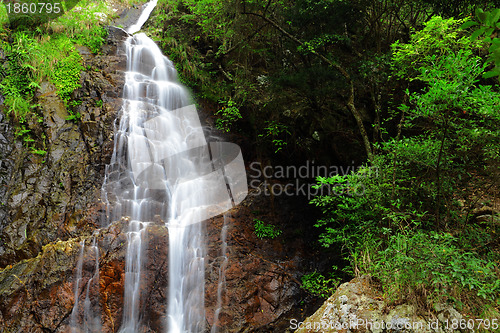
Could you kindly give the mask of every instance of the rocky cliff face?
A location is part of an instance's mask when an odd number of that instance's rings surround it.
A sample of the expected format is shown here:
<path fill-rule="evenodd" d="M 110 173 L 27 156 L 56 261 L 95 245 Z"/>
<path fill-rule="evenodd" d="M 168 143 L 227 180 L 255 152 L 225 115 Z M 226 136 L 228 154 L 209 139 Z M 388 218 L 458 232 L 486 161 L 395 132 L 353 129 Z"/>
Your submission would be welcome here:
<path fill-rule="evenodd" d="M 3 216 L 0 226 L 0 267 L 23 260 L 36 257 L 44 245 L 59 240 L 66 240 L 81 234 L 83 229 L 90 230 L 91 225 L 95 224 L 101 204 L 95 199 L 99 197 L 103 170 L 112 149 L 113 122 L 121 104 L 121 91 L 123 84 L 123 77 L 121 73 L 124 63 L 124 56 L 117 54 L 117 43 L 110 39 L 109 43 L 104 47 L 102 55 L 94 56 L 85 48 L 80 49 L 88 71 L 82 73 L 82 88 L 75 92 L 75 98 L 83 101 L 76 111 L 82 114 L 81 120 L 76 124 L 65 119 L 70 115 L 56 93 L 54 86 L 47 82 L 43 83 L 37 94 L 38 101 L 42 106 L 43 121 L 35 130 L 41 132 L 46 139 L 47 153 L 42 157 L 32 154 L 13 136 L 6 119 L 2 117 L 2 127 L 7 130 L 2 139 L 2 176 L 1 181 L 4 186 L 2 190 Z"/>
<path fill-rule="evenodd" d="M 112 152 L 114 123 L 121 104 L 125 58 L 119 47 L 125 34 L 118 29 L 111 29 L 109 38 L 100 55 L 94 56 L 85 48 L 80 49 L 87 70 L 82 73 L 82 87 L 75 92 L 75 98 L 83 101 L 75 110 L 82 115 L 77 123 L 66 120 L 69 114 L 49 83 L 43 83 L 36 96 L 43 108 L 43 123 L 39 126 L 47 139 L 47 153 L 45 157 L 37 157 L 27 151 L 14 137 L 8 120 L 0 114 L 0 195 L 2 202 L 0 210 L 0 326 L 3 332 L 68 332 L 71 318 L 82 320 L 85 299 L 98 309 L 103 332 L 117 332 L 120 326 L 123 306 L 124 260 L 126 249 L 126 221 L 114 221 L 109 227 L 100 229 L 104 206 L 100 199 L 105 166 L 109 161 Z M 258 240 L 253 231 L 253 211 L 271 215 L 268 198 L 250 195 L 239 208 L 232 211 L 228 217 L 226 284 L 222 296 L 222 308 L 218 320 L 219 332 L 283 332 L 283 323 L 289 324 L 287 318 L 301 315 L 296 299 L 301 292 L 298 283 L 305 245 L 299 242 L 284 248 L 281 240 Z M 168 233 L 163 221 L 159 221 L 148 228 L 145 249 L 147 259 L 143 272 L 143 284 L 141 308 L 148 331 L 158 332 L 165 322 L 168 278 Z M 225 217 L 219 216 L 203 223 L 207 231 L 206 286 L 206 309 L 207 329 L 214 325 L 220 267 L 223 262 L 221 255 L 221 231 Z M 82 279 L 78 285 L 79 304 L 77 313 L 72 313 L 75 302 L 76 273 L 83 242 L 85 246 L 83 252 Z M 94 236 L 99 250 L 99 273 L 97 282 L 90 280 L 95 274 L 95 252 L 88 250 Z M 288 214 L 282 220 L 291 219 Z"/>

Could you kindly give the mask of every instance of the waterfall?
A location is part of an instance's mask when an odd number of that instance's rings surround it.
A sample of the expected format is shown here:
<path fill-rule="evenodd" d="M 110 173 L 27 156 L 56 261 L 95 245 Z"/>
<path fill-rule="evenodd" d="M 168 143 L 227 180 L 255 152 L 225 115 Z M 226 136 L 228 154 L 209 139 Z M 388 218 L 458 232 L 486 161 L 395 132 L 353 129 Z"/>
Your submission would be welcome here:
<path fill-rule="evenodd" d="M 96 236 L 94 236 L 90 247 L 90 251 L 92 251 L 94 255 L 94 272 L 92 276 L 87 283 L 84 303 L 83 332 L 87 333 L 100 332 L 101 330 L 101 323 L 100 312 L 94 311 L 92 304 L 92 297 L 91 292 L 92 290 L 97 291 L 99 290 L 99 250 L 97 245 Z"/>
<path fill-rule="evenodd" d="M 222 297 L 225 290 L 225 270 L 227 266 L 228 262 L 228 257 L 226 253 L 227 249 L 227 232 L 228 226 L 227 224 L 228 214 L 224 214 L 224 222 L 221 231 L 221 254 L 222 262 L 220 263 L 219 272 L 218 284 L 217 291 L 217 299 L 213 323 L 210 333 L 217 333 L 219 324 L 219 319 L 220 313 L 222 309 Z"/>
<path fill-rule="evenodd" d="M 137 23 L 126 30 L 132 34 L 124 42 L 127 63 L 122 105 L 119 124 L 115 124 L 114 149 L 110 164 L 106 166 L 105 178 L 102 189 L 102 199 L 106 204 L 106 224 L 119 220 L 128 221 L 125 268 L 123 315 L 119 333 L 132 333 L 144 331 L 146 323 L 142 323 L 141 304 L 147 301 L 141 293 L 146 229 L 156 216 L 163 220 L 168 231 L 169 249 L 169 267 L 168 306 L 164 325 L 169 333 L 196 333 L 205 331 L 204 283 L 205 277 L 205 237 L 203 221 L 227 211 L 243 200 L 247 193 L 246 176 L 241 151 L 237 145 L 223 142 L 208 142 L 194 105 L 187 91 L 178 81 L 175 67 L 154 42 L 143 33 L 137 33 L 156 5 L 155 0 L 147 4 Z"/>
<path fill-rule="evenodd" d="M 95 309 L 98 305 L 98 299 L 93 297 L 93 292 L 98 292 L 99 288 L 99 252 L 96 240 L 96 235 L 94 235 L 89 251 L 93 254 L 94 266 L 92 276 L 87 282 L 85 289 L 85 297 L 83 300 L 83 311 L 82 316 L 79 313 L 80 309 L 79 305 L 81 289 L 81 284 L 83 280 L 83 269 L 85 258 L 85 242 L 83 239 L 80 243 L 80 251 L 77 265 L 76 282 L 74 290 L 74 296 L 75 302 L 71 313 L 70 320 L 71 333 L 92 333 L 101 331 L 101 320 L 99 311 L 95 311 Z M 82 321 L 78 321 L 79 317 L 84 317 Z"/>
<path fill-rule="evenodd" d="M 133 34 L 139 31 L 143 25 L 147 20 L 157 4 L 157 0 L 152 0 L 146 4 L 137 22 L 131 26 L 126 30 L 129 34 Z"/>
<path fill-rule="evenodd" d="M 78 325 L 77 319 L 79 300 L 80 290 L 80 286 L 82 279 L 83 260 L 84 252 L 84 248 L 85 244 L 83 239 L 80 243 L 80 249 L 79 258 L 77 264 L 77 270 L 75 279 L 76 283 L 74 289 L 74 300 L 75 300 L 71 314 L 70 321 L 71 333 L 76 333 Z"/>

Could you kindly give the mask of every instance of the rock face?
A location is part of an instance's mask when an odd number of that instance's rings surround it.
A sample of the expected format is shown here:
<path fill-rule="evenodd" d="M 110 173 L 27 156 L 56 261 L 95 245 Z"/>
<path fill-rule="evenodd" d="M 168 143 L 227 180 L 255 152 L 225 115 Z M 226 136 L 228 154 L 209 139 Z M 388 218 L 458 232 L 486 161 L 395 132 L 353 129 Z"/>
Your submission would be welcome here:
<path fill-rule="evenodd" d="M 124 56 L 117 53 L 117 42 L 111 41 L 103 48 L 103 55 L 93 56 L 84 47 L 80 51 L 84 59 L 84 67 L 91 69 L 82 73 L 82 87 L 75 92 L 74 99 L 82 102 L 73 112 L 81 113 L 81 121 L 76 123 L 65 120 L 69 115 L 68 111 L 56 94 L 54 86 L 47 82 L 43 83 L 37 94 L 38 101 L 42 107 L 43 122 L 31 131 L 44 133 L 38 136 L 45 138 L 46 154 L 40 157 L 31 153 L 7 131 L 0 138 L 2 148 L 2 157 L 0 181 L 6 186 L 7 190 L 2 185 L 2 207 L 0 229 L 0 267 L 25 259 L 36 257 L 44 245 L 57 240 L 66 240 L 81 234 L 83 229 L 89 230 L 92 224 L 96 223 L 100 205 L 95 199 L 99 197 L 104 167 L 112 150 L 113 122 L 121 104 L 121 91 L 123 84 L 123 74 Z M 9 129 L 7 121 L 2 117 L 0 127 Z"/>
<path fill-rule="evenodd" d="M 83 323 L 85 302 L 90 302 L 102 324 L 101 332 L 118 332 L 122 319 L 123 295 L 125 274 L 126 234 L 127 221 L 123 219 L 99 230 L 98 235 L 74 238 L 45 245 L 37 256 L 6 267 L 0 274 L 0 327 L 4 328 L 3 332 L 17 332 L 21 330 L 32 332 L 68 332 L 71 327 L 72 312 L 76 300 L 75 296 L 76 276 L 82 240 L 84 244 L 81 280 L 77 292 L 79 296 L 77 311 L 74 316 L 79 324 Z M 208 333 L 213 325 L 219 327 L 219 332 L 282 332 L 281 323 L 290 316 L 297 315 L 297 295 L 301 293 L 296 278 L 290 272 L 298 271 L 299 258 L 287 259 L 281 242 L 260 240 L 256 238 L 248 224 L 251 214 L 250 207 L 242 207 L 231 212 L 231 217 L 220 216 L 204 222 L 207 233 L 206 297 L 205 302 Z M 147 228 L 144 250 L 147 259 L 142 272 L 142 285 L 140 306 L 146 332 L 163 332 L 167 309 L 168 265 L 168 232 L 162 221 Z M 226 238 L 228 244 L 227 251 L 228 260 L 225 275 L 226 282 L 222 291 L 222 303 L 218 304 L 219 273 L 222 262 L 221 251 L 221 231 L 224 224 L 228 226 Z M 99 249 L 99 272 L 98 284 L 91 280 L 96 277 L 94 252 L 90 246 L 94 236 Z M 213 317 L 219 304 L 221 308 L 218 319 Z"/>
<path fill-rule="evenodd" d="M 82 87 L 75 92 L 73 98 L 82 102 L 72 110 L 82 116 L 78 122 L 67 121 L 68 111 L 56 94 L 53 86 L 47 82 L 40 87 L 37 97 L 42 107 L 43 121 L 37 130 L 44 132 L 46 156 L 36 156 L 27 151 L 13 136 L 10 123 L 0 113 L 0 198 L 0 326 L 3 332 L 68 332 L 74 322 L 82 327 L 86 307 L 93 309 L 92 316 L 101 322 L 100 332 L 118 332 L 122 320 L 127 220 L 117 221 L 103 228 L 101 218 L 105 208 L 100 201 L 104 169 L 112 154 L 114 123 L 122 103 L 123 72 L 126 62 L 120 44 L 127 35 L 120 29 L 111 28 L 109 38 L 100 55 L 93 55 L 85 48 L 79 48 L 86 69 L 81 76 Z M 229 213 L 204 222 L 207 238 L 205 301 L 207 332 L 216 325 L 219 332 L 283 332 L 283 325 L 291 317 L 300 315 L 297 295 L 302 294 L 298 281 L 306 250 L 303 243 L 293 241 L 293 233 L 286 236 L 291 245 L 284 247 L 283 238 L 275 240 L 257 239 L 253 231 L 255 212 L 272 220 L 289 221 L 291 216 L 275 217 L 267 197 L 250 195 L 240 206 Z M 168 275 L 168 232 L 162 220 L 147 228 L 144 251 L 146 259 L 144 264 L 140 306 L 146 333 L 163 331 L 166 318 Z M 226 261 L 221 251 L 223 246 L 221 230 L 226 230 Z M 98 249 L 99 272 L 95 272 L 96 262 L 95 251 L 91 246 L 94 241 Z M 225 283 L 221 283 L 220 268 L 225 264 Z M 81 281 L 76 279 L 81 257 Z"/>
<path fill-rule="evenodd" d="M 451 328 L 452 320 L 463 320 L 462 315 L 448 305 L 439 305 L 435 308 L 437 315 L 433 318 L 418 315 L 415 307 L 407 304 L 389 307 L 383 297 L 383 293 L 372 281 L 370 277 L 365 275 L 354 279 L 347 283 L 342 284 L 330 298 L 311 316 L 302 322 L 295 320 L 290 322 L 290 327 L 298 333 L 369 332 L 377 333 L 388 332 L 405 332 L 409 333 L 438 332 L 460 332 Z"/>

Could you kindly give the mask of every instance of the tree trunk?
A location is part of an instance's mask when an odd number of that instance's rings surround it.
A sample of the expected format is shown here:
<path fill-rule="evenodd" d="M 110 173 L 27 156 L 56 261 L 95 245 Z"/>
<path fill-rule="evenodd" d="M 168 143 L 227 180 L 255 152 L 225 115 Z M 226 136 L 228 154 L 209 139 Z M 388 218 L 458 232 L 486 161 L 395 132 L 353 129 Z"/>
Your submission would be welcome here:
<path fill-rule="evenodd" d="M 373 154 L 368 135 L 363 123 L 361 114 L 354 105 L 354 86 L 350 76 L 343 67 L 319 53 L 314 49 L 310 49 L 311 53 L 327 64 L 339 71 L 346 80 L 349 87 L 349 94 L 347 102 L 347 107 L 355 119 L 362 138 L 368 161 L 371 163 L 373 162 Z M 256 13 L 246 12 L 245 5 L 242 14 L 257 16 L 271 25 L 285 36 L 296 43 L 307 48 L 307 47 L 304 43 L 284 29 L 278 24 L 266 16 Z"/>

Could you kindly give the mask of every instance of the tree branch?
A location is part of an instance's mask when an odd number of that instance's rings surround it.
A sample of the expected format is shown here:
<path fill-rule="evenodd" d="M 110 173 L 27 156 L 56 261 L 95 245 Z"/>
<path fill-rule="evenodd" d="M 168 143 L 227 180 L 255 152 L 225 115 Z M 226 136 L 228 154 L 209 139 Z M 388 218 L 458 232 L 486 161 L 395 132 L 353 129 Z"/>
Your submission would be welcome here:
<path fill-rule="evenodd" d="M 250 15 L 258 17 L 267 22 L 289 39 L 302 46 L 307 48 L 312 54 L 327 64 L 340 72 L 347 82 L 349 89 L 349 96 L 346 104 L 349 110 L 354 117 L 363 140 L 364 145 L 368 160 L 371 162 L 373 161 L 373 155 L 371 145 L 368 138 L 368 135 L 364 126 L 360 112 L 356 108 L 354 102 L 354 86 L 351 77 L 345 69 L 335 62 L 327 58 L 313 49 L 309 49 L 306 44 L 291 34 L 274 21 L 266 16 L 256 13 L 250 12 L 246 12 L 245 5 L 243 7 L 244 11 L 242 14 Z"/>

